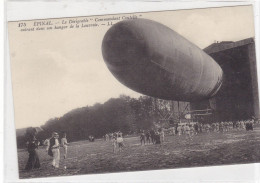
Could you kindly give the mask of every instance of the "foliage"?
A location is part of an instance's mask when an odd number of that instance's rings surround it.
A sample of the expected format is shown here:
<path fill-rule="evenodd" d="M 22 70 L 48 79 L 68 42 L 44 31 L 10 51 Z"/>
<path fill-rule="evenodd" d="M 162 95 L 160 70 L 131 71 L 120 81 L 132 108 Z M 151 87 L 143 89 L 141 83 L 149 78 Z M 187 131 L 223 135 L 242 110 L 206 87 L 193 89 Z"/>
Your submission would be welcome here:
<path fill-rule="evenodd" d="M 92 106 L 88 106 L 80 108 L 75 109 L 63 115 L 62 117 L 49 119 L 45 124 L 41 126 L 42 131 L 38 132 L 37 137 L 39 140 L 43 140 L 51 136 L 51 133 L 54 131 L 59 133 L 66 132 L 68 137 L 69 141 L 74 141 L 83 140 L 87 139 L 89 135 L 93 135 L 95 138 L 99 138 L 103 137 L 106 133 L 110 133 L 120 131 L 124 134 L 131 134 L 136 133 L 143 129 L 148 129 L 153 126 L 153 122 L 157 119 L 154 112 L 154 99 L 150 97 L 146 96 L 142 96 L 138 99 L 129 97 L 129 96 L 122 95 L 118 98 L 112 98 L 107 101 L 103 104 L 98 103 Z M 21 136 L 17 137 L 17 147 L 24 147 L 25 141 L 26 141 L 25 136 Z"/>

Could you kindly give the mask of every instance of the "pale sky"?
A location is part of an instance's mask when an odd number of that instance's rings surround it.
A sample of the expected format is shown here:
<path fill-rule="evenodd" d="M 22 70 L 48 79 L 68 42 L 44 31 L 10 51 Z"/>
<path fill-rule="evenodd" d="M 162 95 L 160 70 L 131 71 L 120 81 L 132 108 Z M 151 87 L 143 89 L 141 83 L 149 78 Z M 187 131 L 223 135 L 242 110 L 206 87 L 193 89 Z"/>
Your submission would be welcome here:
<path fill-rule="evenodd" d="M 139 97 L 140 95 L 118 82 L 109 71 L 104 63 L 101 51 L 101 45 L 103 37 L 110 26 L 103 26 L 87 28 L 26 32 L 19 31 L 18 22 L 9 22 L 8 27 L 11 64 L 12 82 L 14 102 L 15 120 L 16 128 L 21 128 L 31 126 L 39 126 L 44 124 L 48 119 L 61 116 L 73 109 L 107 101 L 110 97 L 118 97 L 121 93 L 133 97 Z M 252 37 L 254 37 L 254 27 L 253 10 L 252 6 L 241 6 L 237 7 L 213 8 L 203 9 L 160 12 L 140 13 L 133 13 L 143 18 L 154 20 L 163 24 L 171 28 L 201 48 L 204 48 L 215 41 L 236 41 Z M 100 18 L 111 17 L 114 15 L 102 16 L 88 17 L 86 18 Z M 32 27 L 34 21 L 26 21 L 27 27 Z M 68 18 L 64 19 L 54 19 L 51 21 L 59 21 L 72 19 L 76 18 Z M 81 20 L 87 17 L 78 17 L 78 20 Z"/>

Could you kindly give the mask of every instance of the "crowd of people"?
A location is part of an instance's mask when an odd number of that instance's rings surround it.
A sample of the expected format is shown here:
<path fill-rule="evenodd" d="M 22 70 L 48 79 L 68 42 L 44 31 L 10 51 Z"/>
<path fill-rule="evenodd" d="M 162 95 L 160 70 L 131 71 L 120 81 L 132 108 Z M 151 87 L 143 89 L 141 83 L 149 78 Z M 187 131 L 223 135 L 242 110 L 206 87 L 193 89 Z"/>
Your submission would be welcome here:
<path fill-rule="evenodd" d="M 141 131 L 140 135 L 140 139 L 141 145 L 150 144 L 163 144 L 164 142 L 165 136 L 165 132 L 164 128 L 159 128 L 159 129 L 143 130 Z"/>
<path fill-rule="evenodd" d="M 222 133 L 234 130 L 238 131 L 241 130 L 245 130 L 250 131 L 248 130 L 253 130 L 254 120 L 243 120 L 239 121 L 233 121 L 219 122 L 208 124 L 210 123 L 181 123 L 175 126 L 175 128 L 171 128 L 172 132 L 172 134 L 176 135 L 180 135 L 178 136 L 185 134 L 190 136 L 206 132 L 204 133 L 215 132 Z"/>
<path fill-rule="evenodd" d="M 210 123 L 187 122 L 189 123 L 179 123 L 174 126 L 167 129 L 165 128 L 155 128 L 147 130 L 141 130 L 139 134 L 140 134 L 140 142 L 141 146 L 149 144 L 164 144 L 165 140 L 165 134 L 174 135 L 179 136 L 184 135 L 191 140 L 193 136 L 202 133 L 208 133 L 212 132 L 221 133 L 229 132 L 230 131 L 253 130 L 254 122 L 255 124 L 254 120 L 242 120 L 240 121 L 233 121 L 217 122 L 209 124 Z M 118 147 L 120 152 L 124 146 L 124 144 L 121 145 L 121 140 L 123 143 L 123 137 L 121 132 L 115 132 L 113 133 L 109 133 L 104 136 L 104 140 L 107 141 L 112 141 L 113 143 L 113 152 L 115 152 Z"/>
<path fill-rule="evenodd" d="M 165 134 L 172 135 L 180 136 L 184 135 L 190 139 L 195 135 L 202 133 L 209 133 L 214 132 L 219 133 L 223 133 L 231 131 L 252 130 L 254 129 L 254 124 L 260 121 L 248 120 L 239 120 L 241 121 L 230 122 L 232 121 L 210 123 L 199 123 L 195 122 L 183 123 L 179 123 L 174 126 L 167 129 L 163 128 L 157 128 L 146 130 L 141 130 L 139 134 L 141 146 L 149 144 L 164 144 L 165 140 Z M 53 168 L 59 168 L 60 164 L 60 149 L 62 149 L 63 156 L 64 160 L 64 169 L 66 169 L 66 165 L 67 149 L 69 144 L 67 141 L 66 133 L 64 132 L 62 133 L 62 137 L 60 140 L 58 132 L 53 132 L 50 138 L 46 139 L 43 144 L 46 146 L 46 151 L 48 155 L 52 157 L 52 163 Z M 26 138 L 27 140 L 26 145 L 29 156 L 25 169 L 30 170 L 40 168 L 40 162 L 37 150 L 40 143 L 36 138 L 37 130 L 34 128 L 28 128 L 26 132 Z M 114 153 L 123 151 L 122 150 L 125 146 L 122 131 L 117 132 L 105 134 L 104 140 L 108 142 L 112 142 L 113 150 Z M 94 136 L 89 136 L 89 141 L 94 142 Z"/>

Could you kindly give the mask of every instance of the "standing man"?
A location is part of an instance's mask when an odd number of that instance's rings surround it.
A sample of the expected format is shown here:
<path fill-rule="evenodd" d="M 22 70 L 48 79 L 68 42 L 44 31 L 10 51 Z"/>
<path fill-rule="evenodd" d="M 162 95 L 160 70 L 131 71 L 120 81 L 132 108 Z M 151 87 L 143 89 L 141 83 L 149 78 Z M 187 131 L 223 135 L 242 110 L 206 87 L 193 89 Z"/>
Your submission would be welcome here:
<path fill-rule="evenodd" d="M 153 128 L 150 132 L 151 140 L 154 145 L 155 143 L 155 132 Z"/>
<path fill-rule="evenodd" d="M 48 154 L 49 155 L 53 157 L 52 166 L 55 168 L 59 168 L 60 154 L 59 146 L 60 148 L 59 139 L 58 141 L 59 137 L 59 136 L 57 132 L 53 132 L 52 135 L 52 136 L 48 141 L 46 152 L 47 150 Z"/>
<path fill-rule="evenodd" d="M 147 130 L 146 135 L 146 141 L 149 145 L 151 142 L 150 137 L 151 139 L 151 134 L 149 130 Z"/>
<path fill-rule="evenodd" d="M 140 139 L 141 145 L 145 145 L 145 135 L 144 130 L 142 130 L 140 135 Z"/>

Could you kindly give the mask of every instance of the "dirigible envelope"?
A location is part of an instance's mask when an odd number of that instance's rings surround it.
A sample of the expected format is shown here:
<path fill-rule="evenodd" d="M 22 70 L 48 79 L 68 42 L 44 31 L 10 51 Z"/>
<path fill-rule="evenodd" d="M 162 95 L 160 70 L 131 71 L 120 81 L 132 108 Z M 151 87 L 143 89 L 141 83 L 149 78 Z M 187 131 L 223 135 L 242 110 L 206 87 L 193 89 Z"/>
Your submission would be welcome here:
<path fill-rule="evenodd" d="M 102 46 L 102 54 L 107 66 L 111 72 L 121 83 L 134 90 L 143 94 L 154 97 L 168 100 L 189 101 L 199 100 L 213 97 L 217 93 L 221 86 L 222 82 L 223 72 L 219 65 L 208 55 L 198 47 L 171 29 L 157 22 L 145 19 L 135 19 L 133 20 L 127 20 L 119 22 L 110 28 L 104 36 Z"/>

